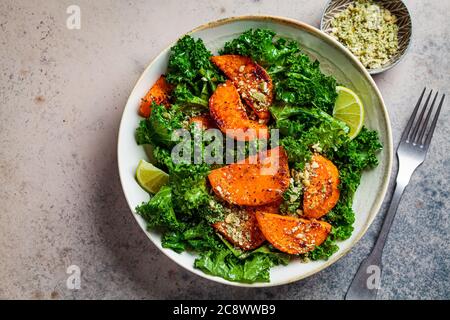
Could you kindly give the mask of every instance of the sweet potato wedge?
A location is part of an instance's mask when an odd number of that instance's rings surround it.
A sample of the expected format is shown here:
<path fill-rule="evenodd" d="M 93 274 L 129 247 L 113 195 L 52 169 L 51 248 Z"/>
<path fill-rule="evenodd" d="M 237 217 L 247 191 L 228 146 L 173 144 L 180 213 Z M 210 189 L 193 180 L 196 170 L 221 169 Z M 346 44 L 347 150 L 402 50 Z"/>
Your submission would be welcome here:
<path fill-rule="evenodd" d="M 318 219 L 326 214 L 337 204 L 340 194 L 339 187 L 339 172 L 335 165 L 329 160 L 318 154 L 314 154 L 306 170 L 307 170 L 309 175 L 309 185 L 305 186 L 303 202 L 303 207 L 304 217 Z"/>
<path fill-rule="evenodd" d="M 278 147 L 270 150 L 265 151 L 236 163 L 228 165 L 218 169 L 212 170 L 208 177 L 210 183 L 216 195 L 228 203 L 243 206 L 258 206 L 273 203 L 280 200 L 283 194 L 289 186 L 290 179 L 287 155 L 282 147 Z"/>
<path fill-rule="evenodd" d="M 233 82 L 245 103 L 251 107 L 262 121 L 268 121 L 270 114 L 268 108 L 271 104 L 273 100 L 273 86 L 271 78 L 265 70 L 250 58 L 238 55 L 224 55 L 220 56 L 215 56 L 211 57 L 211 61 Z"/>
<path fill-rule="evenodd" d="M 190 117 L 189 124 L 194 123 L 198 124 L 203 130 L 205 130 L 213 128 L 217 128 L 216 124 L 209 114 L 204 114 L 196 116 L 195 116 L 191 118 Z"/>
<path fill-rule="evenodd" d="M 165 79 L 165 78 L 162 74 L 160 77 L 147 93 L 144 98 L 142 98 L 139 110 L 139 114 L 143 117 L 148 118 L 151 113 L 151 106 L 152 102 L 159 104 L 163 104 L 167 107 L 170 105 L 169 100 L 172 87 Z"/>
<path fill-rule="evenodd" d="M 240 248 L 246 251 L 255 249 L 262 245 L 265 239 L 259 228 L 254 212 L 244 207 L 234 206 L 226 209 L 225 218 L 224 220 L 213 224 L 213 228 L 223 236 L 231 243 L 235 246 Z"/>
<path fill-rule="evenodd" d="M 283 252 L 291 254 L 302 254 L 310 251 L 324 242 L 331 230 L 331 225 L 327 222 L 315 220 L 316 219 L 310 220 L 276 214 L 261 212 L 257 212 L 256 217 L 259 226 L 264 236 L 274 247 Z"/>
<path fill-rule="evenodd" d="M 225 83 L 219 85 L 209 100 L 210 114 L 213 120 L 214 120 L 221 131 L 234 139 L 242 141 L 250 141 L 258 138 L 262 138 L 266 139 L 268 136 L 268 130 L 266 125 L 258 123 L 258 121 L 250 120 L 241 101 L 241 99 L 236 88 L 230 80 Z"/>

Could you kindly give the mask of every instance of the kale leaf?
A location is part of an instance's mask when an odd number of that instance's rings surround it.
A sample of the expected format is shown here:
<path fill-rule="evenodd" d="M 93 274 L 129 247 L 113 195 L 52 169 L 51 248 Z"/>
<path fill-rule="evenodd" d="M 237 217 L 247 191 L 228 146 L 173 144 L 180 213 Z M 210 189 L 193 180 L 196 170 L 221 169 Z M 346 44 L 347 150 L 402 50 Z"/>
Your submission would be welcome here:
<path fill-rule="evenodd" d="M 202 107 L 200 108 L 196 108 L 201 110 L 209 107 L 208 106 L 207 94 L 198 96 L 195 96 L 190 90 L 187 86 L 186 84 L 180 84 L 175 87 L 175 88 L 172 94 L 176 99 L 176 103 L 193 107 Z"/>
<path fill-rule="evenodd" d="M 250 57 L 269 70 L 272 74 L 277 72 L 280 66 L 284 64 L 291 57 L 300 54 L 300 49 L 296 41 L 288 41 L 288 40 L 281 38 L 274 40 L 275 32 L 265 29 L 250 29 L 237 38 L 226 43 L 223 50 L 221 50 L 221 54 L 237 54 Z"/>
<path fill-rule="evenodd" d="M 332 236 L 329 236 L 321 245 L 317 247 L 312 251 L 309 252 L 304 256 L 314 261 L 317 260 L 327 260 L 332 255 L 336 252 L 337 252 L 339 248 L 336 244 L 336 242 Z M 331 234 L 333 234 L 334 227 L 332 230 Z"/>
<path fill-rule="evenodd" d="M 303 200 L 303 186 L 293 179 L 290 184 L 288 188 L 283 194 L 283 200 L 280 206 L 280 212 L 284 214 L 294 215 L 294 216 L 298 214 L 298 210 L 301 208 Z"/>
<path fill-rule="evenodd" d="M 183 230 L 185 226 L 183 223 L 178 220 L 173 208 L 172 201 L 172 195 L 171 188 L 167 186 L 163 186 L 156 195 L 153 196 L 148 203 L 144 203 L 136 207 L 136 212 L 143 217 L 146 222 L 149 229 L 158 228 L 173 230 Z"/>
<path fill-rule="evenodd" d="M 219 83 L 224 81 L 223 77 L 209 60 L 212 54 L 205 46 L 201 39 L 195 39 L 188 35 L 186 35 L 177 42 L 175 46 L 171 48 L 166 77 L 167 81 L 175 86 L 172 96 L 177 104 L 189 104 L 208 107 L 208 99 Z"/>
<path fill-rule="evenodd" d="M 176 212 L 182 212 L 185 218 L 196 217 L 207 219 L 208 221 L 213 222 L 220 218 L 223 212 L 223 207 L 219 201 L 212 195 L 207 185 L 206 179 L 211 169 L 210 165 L 204 162 L 199 164 L 191 163 L 181 163 L 177 164 L 173 162 L 170 151 L 166 149 L 157 146 L 153 148 L 153 158 L 156 166 L 166 171 L 169 175 L 169 186 L 171 187 L 173 196 L 173 206 Z"/>
<path fill-rule="evenodd" d="M 201 212 L 200 208 L 209 205 L 209 202 L 212 197 L 209 193 L 206 183 L 206 177 L 210 170 L 209 166 L 203 163 L 198 165 L 192 164 L 179 164 L 170 169 L 169 174 L 169 185 L 171 186 L 174 197 L 173 204 L 177 212 L 183 212 L 184 216 L 190 216 L 197 215 Z"/>
<path fill-rule="evenodd" d="M 183 231 L 170 231 L 163 234 L 162 241 L 162 246 L 165 248 L 169 248 L 179 253 L 188 250 L 200 251 L 223 248 L 223 245 L 211 226 L 205 221 L 201 221 L 200 223 L 191 225 L 190 227 Z"/>
<path fill-rule="evenodd" d="M 152 111 L 151 115 L 148 119 L 141 120 L 139 126 L 136 130 L 136 140 L 139 145 L 147 144 L 151 144 L 155 146 L 172 147 L 176 142 L 172 140 L 174 131 L 182 128 L 185 117 L 177 108 L 171 108 L 167 109 L 164 105 L 159 105 L 153 102 L 151 107 Z"/>
<path fill-rule="evenodd" d="M 246 259 L 242 260 L 238 258 L 228 249 L 223 249 L 221 250 L 212 250 L 201 252 L 200 257 L 195 261 L 194 266 L 211 275 L 218 276 L 231 281 L 235 281 L 247 283 L 262 282 L 266 282 L 270 281 L 270 268 L 278 263 L 269 255 L 262 253 L 256 253 L 247 257 Z"/>
<path fill-rule="evenodd" d="M 347 136 L 348 128 L 345 124 L 339 121 L 320 109 L 314 108 L 309 109 L 287 105 L 272 107 L 271 111 L 276 121 L 275 127 L 279 129 L 282 136 L 280 143 L 285 149 L 287 153 L 291 167 L 298 170 L 302 170 L 306 162 L 311 158 L 312 154 L 311 146 L 315 146 L 319 150 L 326 153 L 329 150 L 339 149 L 342 144 L 349 140 Z"/>

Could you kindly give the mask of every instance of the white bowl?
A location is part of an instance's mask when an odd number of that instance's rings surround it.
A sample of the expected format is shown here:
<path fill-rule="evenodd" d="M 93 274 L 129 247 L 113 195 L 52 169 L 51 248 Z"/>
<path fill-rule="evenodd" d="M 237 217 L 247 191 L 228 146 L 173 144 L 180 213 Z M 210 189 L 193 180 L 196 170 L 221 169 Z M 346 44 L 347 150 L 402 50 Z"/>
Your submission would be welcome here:
<path fill-rule="evenodd" d="M 162 51 L 145 70 L 134 88 L 124 109 L 118 136 L 118 161 L 119 173 L 124 193 L 133 215 L 142 229 L 153 243 L 167 256 L 184 268 L 202 277 L 218 282 L 235 286 L 256 287 L 272 286 L 290 283 L 307 277 L 331 265 L 349 251 L 364 234 L 370 225 L 382 204 L 391 174 L 392 158 L 392 141 L 389 117 L 381 95 L 376 85 L 364 67 L 350 52 L 334 39 L 310 25 L 291 19 L 269 16 L 245 16 L 219 20 L 199 27 L 190 32 L 191 36 L 202 38 L 206 46 L 215 53 L 228 41 L 236 37 L 241 33 L 251 28 L 269 28 L 281 36 L 297 40 L 307 54 L 320 61 L 322 71 L 333 75 L 339 83 L 356 91 L 362 100 L 366 111 L 365 126 L 378 131 L 384 148 L 378 155 L 380 165 L 374 169 L 363 173 L 361 184 L 356 193 L 353 205 L 356 215 L 353 234 L 348 240 L 337 243 L 341 249 L 328 260 L 304 263 L 294 260 L 286 266 L 279 266 L 272 268 L 269 283 L 246 284 L 228 281 L 218 277 L 208 275 L 193 267 L 195 255 L 186 252 L 179 254 L 169 249 L 161 248 L 161 236 L 155 232 L 147 231 L 145 221 L 135 213 L 135 207 L 144 201 L 148 201 L 148 195 L 138 184 L 135 179 L 135 170 L 139 160 L 147 158 L 144 148 L 136 144 L 134 134 L 140 120 L 137 112 L 140 100 L 158 77 L 166 71 L 170 47 Z"/>

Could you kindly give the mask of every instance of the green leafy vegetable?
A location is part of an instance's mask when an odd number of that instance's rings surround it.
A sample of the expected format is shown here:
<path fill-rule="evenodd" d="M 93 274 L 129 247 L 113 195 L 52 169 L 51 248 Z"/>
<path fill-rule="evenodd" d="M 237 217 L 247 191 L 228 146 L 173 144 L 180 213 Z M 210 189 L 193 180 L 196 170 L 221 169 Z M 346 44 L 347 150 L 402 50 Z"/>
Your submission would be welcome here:
<path fill-rule="evenodd" d="M 211 166 L 204 162 L 198 164 L 189 161 L 180 163 L 175 163 L 172 158 L 171 151 L 159 146 L 157 146 L 152 149 L 154 162 L 158 167 L 163 168 L 169 175 L 169 185 L 173 196 L 172 199 L 173 206 L 176 212 L 182 212 L 184 218 L 196 216 L 206 219 L 211 222 L 221 217 L 223 210 L 221 205 L 211 193 L 207 185 L 207 176 L 211 170 Z M 196 133 L 192 130 L 199 130 L 193 126 L 191 128 L 191 135 Z M 191 140 L 193 150 L 194 139 Z M 200 145 L 200 153 L 204 148 Z"/>
<path fill-rule="evenodd" d="M 253 30 L 249 30 L 245 32 L 237 38 L 225 44 L 221 54 L 237 54 L 250 57 L 266 68 L 270 70 L 274 73 L 277 69 L 291 57 L 300 54 L 300 49 L 298 45 L 295 41 L 291 41 L 281 38 L 275 40 L 275 32 L 265 29 L 257 29 Z"/>
<path fill-rule="evenodd" d="M 271 111 L 276 121 L 275 127 L 279 129 L 281 134 L 285 136 L 281 138 L 280 143 L 285 149 L 288 155 L 289 161 L 292 167 L 299 170 L 303 169 L 305 163 L 310 160 L 312 153 L 312 146 L 316 146 L 316 149 L 326 153 L 328 150 L 337 149 L 345 142 L 348 141 L 347 133 L 349 128 L 341 122 L 335 119 L 322 110 L 315 108 L 307 109 L 300 107 L 284 106 L 282 107 L 272 107 Z"/>
<path fill-rule="evenodd" d="M 200 165 L 180 164 L 169 169 L 169 185 L 172 186 L 172 190 L 174 197 L 173 203 L 177 211 L 182 212 L 185 216 L 190 216 L 198 213 L 198 209 L 203 206 L 208 205 L 212 196 L 210 195 L 206 185 L 206 177 L 209 172 L 209 166 L 205 164 Z"/>
<path fill-rule="evenodd" d="M 173 96 L 176 97 L 176 102 L 182 105 L 194 106 L 198 106 L 203 108 L 203 110 L 207 109 L 208 107 L 208 101 L 209 100 L 205 99 L 206 95 L 195 96 L 190 90 L 187 86 L 186 84 L 180 84 L 175 87 L 175 88 L 173 92 Z"/>
<path fill-rule="evenodd" d="M 195 267 L 200 269 L 209 274 L 222 277 L 228 280 L 250 283 L 257 282 L 269 282 L 270 268 L 278 264 L 287 265 L 290 260 L 290 256 L 286 254 L 276 251 L 273 247 L 266 245 L 260 247 L 250 252 L 242 253 L 239 249 L 231 248 L 229 243 L 224 247 L 204 252 L 200 256 L 195 262 Z"/>
<path fill-rule="evenodd" d="M 154 160 L 154 164 L 159 168 L 165 171 L 165 172 L 169 172 L 173 168 L 174 164 L 171 157 L 171 151 L 163 147 L 157 146 L 153 146 L 152 150 L 152 157 Z"/>
<path fill-rule="evenodd" d="M 164 234 L 162 238 L 162 247 L 169 248 L 177 252 L 182 252 L 188 250 L 202 251 L 220 248 L 223 246 L 210 224 L 203 220 L 202 222 L 195 224 L 183 231 L 171 231 Z"/>
<path fill-rule="evenodd" d="M 176 108 L 165 109 L 167 108 L 163 105 L 159 105 L 153 102 L 151 107 L 152 111 L 151 115 L 148 119 L 141 120 L 139 126 L 136 130 L 136 140 L 139 145 L 146 144 L 151 144 L 157 146 L 170 147 L 174 145 L 175 141 L 172 140 L 173 134 L 177 129 L 181 129 L 183 126 L 183 121 L 186 117 Z"/>
<path fill-rule="evenodd" d="M 166 76 L 167 81 L 175 86 L 173 96 L 177 104 L 190 104 L 208 107 L 208 99 L 219 83 L 224 81 L 223 76 L 219 74 L 215 67 L 210 61 L 211 53 L 206 48 L 201 38 L 196 40 L 190 36 L 186 35 L 178 41 L 176 45 L 171 50 L 168 65 L 168 72 Z"/>
<path fill-rule="evenodd" d="M 172 197 L 171 188 L 167 186 L 163 186 L 160 190 L 156 195 L 152 197 L 150 201 L 141 205 L 136 208 L 136 212 L 142 216 L 146 221 L 149 229 L 156 228 L 166 228 L 170 230 L 180 230 L 184 229 L 184 224 L 178 220 L 172 206 Z"/>
<path fill-rule="evenodd" d="M 329 236 L 321 245 L 317 247 L 312 251 L 304 255 L 306 257 L 314 261 L 317 260 L 327 260 L 332 255 L 336 252 L 337 252 L 339 248 L 333 238 L 333 237 Z M 332 232 L 333 234 L 333 230 L 332 228 Z"/>
<path fill-rule="evenodd" d="M 237 258 L 229 249 L 224 249 L 222 250 L 214 250 L 203 252 L 201 253 L 199 258 L 195 261 L 195 267 L 200 269 L 206 273 L 224 278 L 231 281 L 237 281 L 246 283 L 261 282 L 266 282 L 270 281 L 270 268 L 276 264 L 276 263 L 270 255 L 260 253 L 256 253 L 243 260 Z"/>

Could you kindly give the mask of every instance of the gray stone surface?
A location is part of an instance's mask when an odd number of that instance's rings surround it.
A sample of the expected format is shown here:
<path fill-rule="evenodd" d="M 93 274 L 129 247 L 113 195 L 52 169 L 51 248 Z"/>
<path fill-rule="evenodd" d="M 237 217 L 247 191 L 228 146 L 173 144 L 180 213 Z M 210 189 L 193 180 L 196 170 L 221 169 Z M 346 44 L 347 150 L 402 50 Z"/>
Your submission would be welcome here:
<path fill-rule="evenodd" d="M 1 0 L 0 8 L 0 220 L 0 298 L 62 299 L 81 298 L 145 298 L 342 299 L 362 258 L 369 252 L 380 226 L 383 210 L 365 236 L 349 254 L 324 271 L 298 283 L 267 289 L 242 289 L 216 284 L 189 273 L 161 254 L 148 240 L 130 214 L 119 184 L 116 159 L 116 139 L 121 112 L 135 82 L 150 59 L 182 33 L 210 20 L 244 14 L 271 14 L 295 18 L 317 26 L 325 1 L 173 1 L 47 1 Z M 401 203 L 384 255 L 384 271 L 380 299 L 450 299 L 450 207 L 448 183 L 450 179 L 449 135 L 449 100 L 447 100 L 427 160 L 414 175 Z M 392 70 L 374 77 L 390 110 L 395 145 L 420 91 L 425 85 L 450 93 L 450 1 L 412 1 L 407 3 L 413 16 L 414 40 L 406 59 Z M 67 30 L 66 25 L 66 7 L 78 3 L 82 12 L 82 30 Z M 66 267 L 72 264 L 80 266 L 82 273 L 81 289 L 73 292 L 66 288 Z"/>

